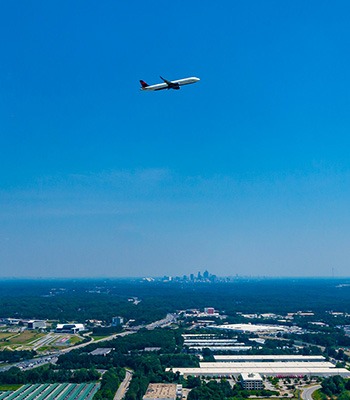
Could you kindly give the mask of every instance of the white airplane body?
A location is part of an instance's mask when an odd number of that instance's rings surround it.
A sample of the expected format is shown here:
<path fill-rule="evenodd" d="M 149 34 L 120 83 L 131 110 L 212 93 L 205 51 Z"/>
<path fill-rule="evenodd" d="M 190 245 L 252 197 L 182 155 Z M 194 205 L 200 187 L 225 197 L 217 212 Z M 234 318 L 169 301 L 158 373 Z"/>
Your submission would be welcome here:
<path fill-rule="evenodd" d="M 145 82 L 142 80 L 140 80 L 141 86 L 141 90 L 146 91 L 154 91 L 168 89 L 172 89 L 179 90 L 181 86 L 190 84 L 198 82 L 200 79 L 196 77 L 192 77 L 176 80 L 170 81 L 160 77 L 164 82 L 164 83 L 157 84 L 153 85 L 149 85 Z"/>

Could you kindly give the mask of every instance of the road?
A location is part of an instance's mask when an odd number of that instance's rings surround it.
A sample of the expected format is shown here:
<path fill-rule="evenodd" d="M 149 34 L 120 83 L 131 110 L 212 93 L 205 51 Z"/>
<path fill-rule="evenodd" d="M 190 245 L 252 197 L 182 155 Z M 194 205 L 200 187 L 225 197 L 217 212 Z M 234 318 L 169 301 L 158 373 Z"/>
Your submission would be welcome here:
<path fill-rule="evenodd" d="M 316 390 L 321 388 L 321 385 L 313 385 L 315 386 L 311 386 L 302 390 L 301 394 L 301 398 L 304 400 L 313 400 L 312 394 L 316 391 Z"/>
<path fill-rule="evenodd" d="M 70 347 L 60 350 L 60 352 L 56 354 L 59 354 L 57 355 L 69 352 L 73 350 L 87 346 L 93 344 L 91 343 L 95 343 L 113 340 L 119 336 L 125 336 L 136 332 L 130 331 L 126 331 L 128 332 L 123 332 L 115 334 L 112 335 L 98 340 L 99 341 L 92 340 L 88 342 L 83 343 Z"/>
<path fill-rule="evenodd" d="M 114 400 L 122 400 L 124 397 L 128 389 L 130 382 L 132 378 L 132 371 L 127 369 L 126 370 L 126 375 L 123 381 L 120 385 L 114 397 Z"/>
<path fill-rule="evenodd" d="M 162 328 L 167 326 L 176 321 L 176 314 L 168 314 L 164 319 L 156 321 L 147 325 L 142 325 L 132 328 L 135 329 L 131 331 L 127 331 L 115 334 L 96 341 L 91 340 L 91 341 L 83 343 L 63 349 L 57 352 L 51 353 L 49 355 L 41 356 L 31 360 L 28 360 L 5 366 L 0 368 L 0 372 L 5 371 L 9 369 L 14 366 L 20 367 L 24 369 L 30 369 L 50 363 L 56 363 L 58 357 L 63 354 L 67 353 L 73 350 L 81 348 L 89 345 L 93 343 L 110 341 L 116 338 L 136 333 L 139 330 L 143 328 L 150 330 L 157 328 Z"/>

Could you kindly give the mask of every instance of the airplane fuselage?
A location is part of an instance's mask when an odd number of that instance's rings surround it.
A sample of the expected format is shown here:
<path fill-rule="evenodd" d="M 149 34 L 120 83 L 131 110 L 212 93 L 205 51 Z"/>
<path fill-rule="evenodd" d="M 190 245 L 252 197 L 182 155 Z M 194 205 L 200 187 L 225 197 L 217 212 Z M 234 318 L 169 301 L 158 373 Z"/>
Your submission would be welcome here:
<path fill-rule="evenodd" d="M 146 91 L 154 91 L 168 89 L 172 89 L 176 90 L 180 89 L 181 86 L 195 83 L 199 81 L 200 79 L 196 77 L 188 77 L 190 78 L 186 78 L 177 80 L 169 81 L 162 78 L 164 81 L 164 83 L 157 84 L 153 85 L 148 85 L 142 81 L 141 82 L 141 86 L 142 84 L 141 90 Z"/>

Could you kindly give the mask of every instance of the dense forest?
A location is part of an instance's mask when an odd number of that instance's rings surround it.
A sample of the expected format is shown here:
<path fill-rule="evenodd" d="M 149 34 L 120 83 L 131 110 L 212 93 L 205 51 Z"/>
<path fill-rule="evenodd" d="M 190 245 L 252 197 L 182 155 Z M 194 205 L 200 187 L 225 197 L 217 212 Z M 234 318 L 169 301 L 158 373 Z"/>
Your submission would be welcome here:
<path fill-rule="evenodd" d="M 93 398 L 95 400 L 110 400 L 114 399 L 114 396 L 121 382 L 125 376 L 125 370 L 122 368 L 111 368 L 105 372 L 102 378 L 100 389 L 96 393 Z"/>
<path fill-rule="evenodd" d="M 334 376 L 329 378 L 325 378 L 321 384 L 320 396 L 323 400 L 336 398 L 338 400 L 350 400 L 350 379 L 345 379 L 339 376 Z"/>
<path fill-rule="evenodd" d="M 350 287 L 346 280 L 326 279 L 285 279 L 239 280 L 231 282 L 203 283 L 165 282 L 148 282 L 140 280 L 114 280 L 70 280 L 32 281 L 4 280 L 0 282 L 0 303 L 1 317 L 7 316 L 25 318 L 55 319 L 63 322 L 72 320 L 83 322 L 88 319 L 97 319 L 109 322 L 114 315 L 120 315 L 127 319 L 134 319 L 139 323 L 147 323 L 164 317 L 167 312 L 190 308 L 202 308 L 208 305 L 220 310 L 225 310 L 229 317 L 237 318 L 236 312 L 265 312 L 284 313 L 308 309 L 322 313 L 327 310 L 350 312 Z M 137 303 L 128 300 L 133 297 L 140 299 Z"/>

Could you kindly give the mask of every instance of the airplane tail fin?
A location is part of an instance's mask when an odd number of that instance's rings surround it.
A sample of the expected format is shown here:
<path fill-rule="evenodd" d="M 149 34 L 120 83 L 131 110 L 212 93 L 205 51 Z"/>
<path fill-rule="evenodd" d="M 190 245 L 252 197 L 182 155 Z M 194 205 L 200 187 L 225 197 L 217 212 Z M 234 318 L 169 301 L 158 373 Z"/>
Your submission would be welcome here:
<path fill-rule="evenodd" d="M 141 80 L 140 81 L 142 88 L 145 88 L 149 86 L 145 81 Z"/>

